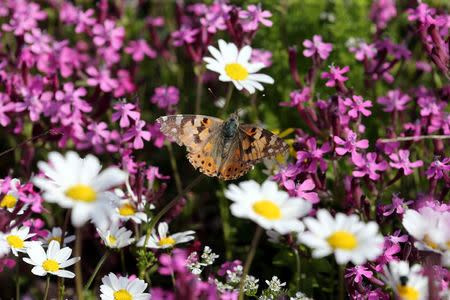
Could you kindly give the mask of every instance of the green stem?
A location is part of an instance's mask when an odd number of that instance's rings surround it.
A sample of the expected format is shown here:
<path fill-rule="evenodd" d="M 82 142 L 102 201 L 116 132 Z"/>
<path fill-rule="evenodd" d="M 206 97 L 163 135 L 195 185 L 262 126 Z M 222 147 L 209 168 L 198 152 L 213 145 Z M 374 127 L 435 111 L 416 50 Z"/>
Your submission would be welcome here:
<path fill-rule="evenodd" d="M 77 296 L 79 300 L 84 300 L 83 288 L 82 283 L 83 280 L 82 277 L 81 262 L 77 262 L 75 265 L 75 281 Z M 78 226 L 75 230 L 76 237 L 75 242 L 74 257 L 81 257 L 82 239 L 81 229 Z"/>
<path fill-rule="evenodd" d="M 258 116 L 258 110 L 256 101 L 257 97 L 256 99 L 258 93 L 256 92 L 250 96 L 251 115 L 251 120 L 253 124 L 257 124 L 258 122 L 259 117 Z"/>
<path fill-rule="evenodd" d="M 169 151 L 169 155 L 171 166 L 173 170 L 175 181 L 178 194 L 182 192 L 182 185 L 179 174 L 176 162 L 175 157 L 173 152 L 172 143 L 168 142 L 167 145 Z"/>
<path fill-rule="evenodd" d="M 219 198 L 219 205 L 220 215 L 222 223 L 222 227 L 223 231 L 225 248 L 225 259 L 230 261 L 232 258 L 232 250 L 233 244 L 232 239 L 232 235 L 230 223 L 230 216 L 229 209 L 227 201 L 222 192 L 216 196 Z M 226 187 L 224 182 L 220 180 L 221 191 L 225 190 Z"/>
<path fill-rule="evenodd" d="M 47 275 L 47 277 L 45 289 L 44 293 L 43 300 L 46 300 L 48 295 L 49 286 L 50 280 L 50 275 Z"/>
<path fill-rule="evenodd" d="M 125 262 L 125 258 L 123 249 L 121 249 L 120 252 L 120 257 L 122 270 L 123 274 L 126 274 L 127 272 Z"/>
<path fill-rule="evenodd" d="M 204 72 L 205 70 L 203 66 L 201 66 L 197 77 L 196 94 L 196 100 L 195 113 L 198 114 L 200 113 L 201 100 L 202 96 L 203 86 L 203 80 Z"/>
<path fill-rule="evenodd" d="M 84 290 L 88 290 L 93 281 L 101 267 L 110 254 L 110 252 L 108 248 L 107 250 L 102 257 L 98 263 L 94 271 L 86 284 L 84 288 Z"/>
<path fill-rule="evenodd" d="M 70 218 L 71 213 L 71 209 L 68 209 L 66 213 L 64 221 L 62 230 L 60 246 L 63 247 L 69 220 Z M 63 294 L 61 293 L 62 287 L 64 284 L 64 278 L 58 276 L 57 283 L 57 299 L 63 300 Z"/>
<path fill-rule="evenodd" d="M 233 90 L 233 84 L 231 81 L 228 85 L 228 87 L 226 97 L 226 101 L 222 110 L 220 114 L 222 117 L 226 117 L 226 112 L 231 98 Z"/>
<path fill-rule="evenodd" d="M 339 265 L 339 274 L 338 272 L 339 280 L 339 300 L 344 300 L 345 290 L 345 284 L 344 277 L 345 269 L 345 265 Z"/>
<path fill-rule="evenodd" d="M 19 262 L 19 258 L 17 255 L 16 260 L 16 300 L 20 300 L 20 277 Z"/>
<path fill-rule="evenodd" d="M 299 252 L 297 249 L 294 249 L 294 253 L 296 258 L 296 276 L 295 280 L 296 290 L 299 291 L 300 285 L 300 270 L 301 272 L 300 266 L 301 268 Z"/>
<path fill-rule="evenodd" d="M 250 251 L 249 251 L 244 267 L 243 272 L 239 286 L 239 300 L 243 300 L 244 298 L 244 291 L 243 291 L 245 279 L 249 271 L 251 264 L 252 261 L 254 257 L 258 243 L 263 232 L 263 228 L 258 225 L 257 224 L 257 228 L 255 234 L 251 243 Z"/>

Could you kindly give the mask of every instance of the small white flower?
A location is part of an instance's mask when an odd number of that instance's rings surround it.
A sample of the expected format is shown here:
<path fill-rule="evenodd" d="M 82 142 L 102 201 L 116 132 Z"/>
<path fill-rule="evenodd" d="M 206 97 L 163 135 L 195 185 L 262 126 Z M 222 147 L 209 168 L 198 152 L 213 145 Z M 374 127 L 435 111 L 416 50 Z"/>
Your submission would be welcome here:
<path fill-rule="evenodd" d="M 295 296 L 296 297 L 290 297 L 290 300 L 311 300 L 313 299 L 306 296 L 306 295 L 301 292 L 297 292 Z"/>
<path fill-rule="evenodd" d="M 206 265 L 211 265 L 214 263 L 215 259 L 219 257 L 220 256 L 212 252 L 211 248 L 209 246 L 205 246 L 203 254 L 201 256 L 202 260 L 203 258 L 203 263 Z"/>
<path fill-rule="evenodd" d="M 248 45 L 239 50 L 234 43 L 227 43 L 223 40 L 218 40 L 219 49 L 212 46 L 207 47 L 213 57 L 204 57 L 204 61 L 207 63 L 206 68 L 212 71 L 219 73 L 219 80 L 226 82 L 232 82 L 238 90 L 246 89 L 249 93 L 253 94 L 256 88 L 261 91 L 265 89 L 260 82 L 269 84 L 273 84 L 274 82 L 273 78 L 264 74 L 256 73 L 265 66 L 264 63 L 250 63 L 249 59 L 250 59 L 252 52 L 252 48 Z"/>
<path fill-rule="evenodd" d="M 73 251 L 69 247 L 65 247 L 60 250 L 60 243 L 54 240 L 50 242 L 46 253 L 43 247 L 39 244 L 35 244 L 27 249 L 27 253 L 30 258 L 24 257 L 23 260 L 29 264 L 34 265 L 31 271 L 34 274 L 38 276 L 44 276 L 50 274 L 66 278 L 71 278 L 75 277 L 75 273 L 61 269 L 72 265 L 80 260 L 80 257 L 76 257 L 68 259 Z"/>
<path fill-rule="evenodd" d="M 157 230 L 153 229 L 151 236 L 150 236 L 146 245 L 147 248 L 157 248 L 155 249 L 164 248 L 168 248 L 172 247 L 176 244 L 184 243 L 192 240 L 195 238 L 191 235 L 195 234 L 195 231 L 190 230 L 188 231 L 177 233 L 168 236 L 168 224 L 162 221 L 158 226 L 158 236 L 155 231 Z M 146 237 L 144 236 L 140 238 L 137 244 L 138 247 L 143 247 Z"/>
<path fill-rule="evenodd" d="M 341 213 L 337 213 L 334 219 L 327 210 L 322 209 L 317 212 L 317 219 L 309 217 L 304 219 L 304 222 L 310 231 L 299 234 L 298 239 L 304 244 L 313 249 L 312 255 L 316 258 L 324 257 L 334 252 L 335 258 L 338 264 L 345 264 L 350 261 L 357 265 L 363 264 L 368 260 L 372 260 L 379 256 L 382 252 L 382 246 L 385 239 L 378 232 L 378 225 L 374 222 L 362 223 L 357 215 L 352 215 L 348 216 Z"/>
<path fill-rule="evenodd" d="M 49 163 L 40 161 L 37 166 L 49 178 L 34 177 L 32 181 L 37 186 L 43 190 L 43 198 L 48 202 L 53 202 L 58 204 L 64 208 L 72 208 L 71 216 L 72 224 L 76 227 L 82 226 L 87 220 L 91 220 L 98 227 L 105 228 L 109 222 L 111 213 L 117 205 L 119 198 L 113 193 L 108 190 L 112 187 L 124 182 L 127 176 L 125 172 L 117 168 L 110 167 L 99 173 L 101 169 L 101 165 L 98 159 L 94 156 L 89 154 L 82 160 L 76 152 L 69 151 L 64 158 L 59 152 L 53 152 L 49 153 Z"/>
<path fill-rule="evenodd" d="M 259 279 L 257 279 L 253 276 L 251 275 L 247 275 L 245 280 L 244 283 L 244 288 L 243 286 L 244 292 L 250 292 L 258 289 L 259 285 L 258 286 Z"/>
<path fill-rule="evenodd" d="M 59 227 L 54 227 L 51 232 L 47 230 L 48 234 L 46 238 L 40 238 L 41 243 L 42 241 L 43 247 L 47 247 L 53 239 L 60 243 L 62 238 L 62 229 Z M 71 242 L 75 240 L 75 236 L 73 235 L 65 235 L 64 238 L 64 242 L 63 246 L 66 246 L 66 244 Z"/>
<path fill-rule="evenodd" d="M 101 238 L 107 247 L 117 249 L 126 247 L 133 243 L 135 239 L 131 238 L 132 232 L 126 229 L 125 227 L 119 228 L 117 223 L 113 223 L 107 230 L 103 230 L 97 227 L 97 231 Z"/>
<path fill-rule="evenodd" d="M 137 300 L 147 300 L 151 298 L 150 294 L 144 292 L 147 287 L 147 283 L 142 280 L 137 278 L 131 281 L 126 277 L 117 277 L 115 274 L 111 273 L 102 278 L 102 283 L 103 283 L 100 287 L 100 291 L 101 293 L 100 298 L 103 300 L 130 299 Z"/>
<path fill-rule="evenodd" d="M 400 299 L 407 300 L 421 300 L 428 299 L 428 281 L 427 277 L 420 275 L 421 266 L 417 264 L 413 265 L 410 269 L 408 261 L 396 261 L 394 260 L 389 263 L 389 269 L 386 265 L 384 268 L 386 276 L 382 276 L 382 278 L 386 284 L 390 285 L 396 295 L 398 295 Z"/>
<path fill-rule="evenodd" d="M 26 253 L 27 248 L 35 244 L 41 244 L 37 241 L 25 241 L 36 234 L 34 233 L 29 233 L 30 228 L 26 226 L 22 226 L 21 228 L 14 227 L 9 233 L 4 233 L 0 232 L 0 239 L 5 240 L 8 244 L 8 249 L 4 248 L 7 246 L 4 242 L 1 252 L 4 253 L 8 253 L 10 249 L 14 255 L 18 257 L 18 252 Z"/>
<path fill-rule="evenodd" d="M 287 192 L 278 190 L 278 186 L 275 182 L 268 180 L 261 185 L 252 180 L 241 182 L 238 186 L 234 184 L 229 185 L 225 192 L 225 196 L 235 202 L 230 207 L 233 216 L 250 219 L 255 222 L 266 230 L 273 229 L 282 234 L 286 234 L 295 231 L 300 232 L 304 230 L 304 225 L 298 218 L 302 217 L 308 214 L 312 207 L 311 203 L 303 199 L 294 197 L 290 198 Z"/>
<path fill-rule="evenodd" d="M 280 288 L 286 285 L 286 282 L 282 283 L 281 282 L 278 278 L 277 276 L 273 276 L 271 281 L 270 282 L 267 280 L 265 281 L 266 283 L 269 287 L 271 291 L 276 292 L 278 292 L 282 289 Z"/>
<path fill-rule="evenodd" d="M 114 210 L 113 217 L 114 221 L 116 222 L 120 221 L 125 222 L 131 220 L 140 225 L 143 222 L 147 222 L 148 218 L 145 212 L 145 205 L 146 201 L 144 196 L 142 196 L 141 201 L 138 205 L 138 201 L 137 197 L 132 193 L 131 189 L 132 188 L 128 189 L 129 185 L 127 183 L 127 188 L 131 198 L 126 198 L 124 192 L 120 189 L 114 189 L 114 193 L 120 198 L 121 198 L 119 206 Z M 154 209 L 154 204 L 150 204 L 150 209 Z"/>
<path fill-rule="evenodd" d="M 430 207 L 422 207 L 420 212 L 412 209 L 408 209 L 403 216 L 402 224 L 411 236 L 412 235 L 416 240 L 414 246 L 418 249 L 431 251 L 442 254 L 446 251 L 448 251 L 448 245 L 450 245 L 450 212 L 446 211 L 437 211 Z"/>
<path fill-rule="evenodd" d="M 234 290 L 234 287 L 226 283 L 224 283 L 215 278 L 214 281 L 214 282 L 216 285 L 218 291 L 221 292 L 231 291 Z"/>

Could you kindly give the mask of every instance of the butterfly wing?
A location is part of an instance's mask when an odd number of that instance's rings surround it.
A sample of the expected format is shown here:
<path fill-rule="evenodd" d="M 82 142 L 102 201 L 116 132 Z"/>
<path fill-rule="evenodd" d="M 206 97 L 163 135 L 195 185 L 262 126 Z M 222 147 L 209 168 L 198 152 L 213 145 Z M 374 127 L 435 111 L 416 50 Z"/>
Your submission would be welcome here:
<path fill-rule="evenodd" d="M 276 135 L 267 130 L 253 125 L 245 124 L 240 124 L 238 132 L 238 139 L 230 157 L 222 165 L 218 177 L 227 180 L 239 178 L 252 169 L 255 164 L 264 159 L 269 158 L 267 159 L 275 158 L 277 155 L 286 153 L 289 149 L 288 145 L 280 138 Z"/>
<path fill-rule="evenodd" d="M 160 132 L 173 139 L 180 145 L 185 145 L 188 152 L 187 157 L 192 165 L 203 173 L 209 176 L 217 176 L 218 163 L 216 157 L 213 152 L 214 146 L 218 143 L 217 139 L 220 138 L 220 132 L 223 124 L 223 120 L 213 117 L 201 115 L 172 115 L 158 118 L 156 121 L 161 124 Z"/>

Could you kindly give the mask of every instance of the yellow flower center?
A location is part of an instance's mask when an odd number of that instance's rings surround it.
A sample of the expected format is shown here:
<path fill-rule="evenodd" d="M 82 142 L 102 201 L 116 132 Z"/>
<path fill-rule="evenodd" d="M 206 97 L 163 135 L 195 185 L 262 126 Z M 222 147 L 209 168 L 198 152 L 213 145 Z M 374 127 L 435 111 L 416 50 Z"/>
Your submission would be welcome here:
<path fill-rule="evenodd" d="M 281 217 L 281 211 L 279 207 L 271 201 L 267 200 L 260 200 L 253 205 L 253 210 L 258 214 L 268 219 L 273 219 L 271 220 L 280 219 Z"/>
<path fill-rule="evenodd" d="M 133 298 L 133 297 L 128 291 L 121 289 L 114 293 L 114 300 L 132 300 Z"/>
<path fill-rule="evenodd" d="M 160 239 L 159 243 L 158 241 L 158 246 L 168 245 L 172 246 L 176 243 L 175 242 L 169 235 L 168 237 Z"/>
<path fill-rule="evenodd" d="M 96 193 L 91 187 L 84 185 L 79 184 L 81 185 L 77 185 L 73 186 L 66 191 L 66 196 L 67 196 L 75 200 L 86 202 L 94 202 L 96 199 Z"/>
<path fill-rule="evenodd" d="M 450 250 L 450 241 L 447 241 L 446 244 L 447 250 Z"/>
<path fill-rule="evenodd" d="M 43 269 L 47 271 L 54 272 L 59 270 L 59 266 L 58 262 L 55 261 L 50 259 L 47 259 L 42 265 Z"/>
<path fill-rule="evenodd" d="M 3 199 L 0 204 L 0 207 L 13 208 L 17 202 L 17 200 L 14 196 L 10 195 L 6 195 Z"/>
<path fill-rule="evenodd" d="M 245 80 L 248 76 L 248 72 L 241 64 L 237 63 L 230 63 L 225 66 L 225 71 L 228 76 L 232 79 L 237 81 L 241 80 Z"/>
<path fill-rule="evenodd" d="M 435 243 L 431 241 L 430 240 L 430 236 L 427 234 L 426 233 L 423 239 L 425 243 L 429 246 L 434 249 L 439 249 L 439 246 Z"/>
<path fill-rule="evenodd" d="M 109 237 L 109 242 L 112 244 L 114 244 L 116 240 L 117 239 L 112 236 Z"/>
<path fill-rule="evenodd" d="M 59 242 L 61 245 L 61 237 L 52 237 L 52 238 L 48 240 L 48 244 L 50 244 L 50 242 L 54 240 L 55 241 Z"/>
<path fill-rule="evenodd" d="M 24 241 L 20 238 L 19 237 L 14 235 L 11 235 L 6 238 L 6 239 L 11 247 L 17 248 L 19 249 L 24 247 Z"/>
<path fill-rule="evenodd" d="M 335 249 L 339 248 L 340 249 L 350 250 L 356 248 L 358 244 L 356 237 L 352 234 L 345 231 L 337 231 L 331 235 L 327 240 L 327 241 L 332 248 Z"/>
<path fill-rule="evenodd" d="M 415 289 L 409 286 L 405 285 L 398 285 L 397 288 L 399 295 L 402 299 L 409 300 L 414 300 L 419 299 L 419 292 Z"/>
<path fill-rule="evenodd" d="M 135 210 L 133 206 L 129 203 L 125 203 L 123 206 L 119 207 L 119 211 L 120 215 L 125 216 L 133 215 L 135 212 Z"/>

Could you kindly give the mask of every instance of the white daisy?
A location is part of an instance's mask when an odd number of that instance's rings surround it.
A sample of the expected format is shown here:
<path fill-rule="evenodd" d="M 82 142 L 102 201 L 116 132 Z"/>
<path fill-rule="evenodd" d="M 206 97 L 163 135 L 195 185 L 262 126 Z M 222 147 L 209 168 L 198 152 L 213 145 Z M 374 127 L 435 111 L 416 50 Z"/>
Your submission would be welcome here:
<path fill-rule="evenodd" d="M 29 233 L 30 228 L 26 226 L 22 226 L 21 228 L 14 227 L 9 233 L 4 233 L 0 232 L 0 239 L 7 241 L 9 249 L 8 248 L 8 253 L 10 249 L 14 255 L 18 257 L 18 252 L 22 252 L 22 253 L 26 252 L 27 248 L 35 244 L 41 244 L 37 241 L 25 241 L 36 234 L 34 233 Z M 5 252 L 5 249 L 4 249 L 0 252 Z M 3 243 L 3 247 L 7 245 Z"/>
<path fill-rule="evenodd" d="M 345 264 L 350 261 L 357 265 L 363 264 L 368 260 L 372 260 L 379 256 L 382 252 L 382 247 L 384 240 L 383 236 L 378 233 L 378 225 L 374 222 L 365 223 L 360 221 L 358 215 L 346 215 L 342 213 L 337 213 L 334 219 L 326 209 L 320 209 L 317 213 L 317 219 L 310 217 L 304 219 L 305 226 L 310 230 L 299 235 L 299 241 L 313 249 L 312 256 L 318 258 L 323 257 L 333 253 L 338 264 Z"/>
<path fill-rule="evenodd" d="M 39 161 L 38 166 L 48 178 L 36 177 L 33 178 L 33 183 L 43 190 L 43 196 L 46 201 L 57 203 L 62 207 L 72 209 L 71 217 L 72 223 L 75 227 L 81 227 L 87 220 L 91 220 L 98 227 L 105 228 L 109 221 L 109 217 L 112 210 L 116 207 L 119 200 L 117 196 L 108 190 L 112 187 L 124 182 L 127 176 L 126 173 L 119 169 L 110 167 L 100 173 L 101 165 L 98 159 L 92 155 L 88 155 L 82 160 L 76 152 L 69 151 L 64 158 L 59 152 L 53 152 L 49 153 L 49 163 Z"/>
<path fill-rule="evenodd" d="M 256 88 L 261 91 L 265 89 L 260 82 L 269 84 L 273 84 L 274 82 L 273 78 L 264 74 L 256 73 L 265 66 L 264 63 L 250 63 L 249 59 L 250 59 L 252 52 L 252 48 L 248 45 L 239 50 L 234 43 L 227 43 L 223 40 L 218 40 L 219 49 L 212 46 L 207 47 L 213 57 L 205 57 L 202 59 L 207 63 L 206 68 L 220 74 L 219 79 L 224 82 L 232 82 L 238 90 L 246 89 L 249 93 L 253 94 Z"/>
<path fill-rule="evenodd" d="M 261 185 L 251 179 L 250 181 L 241 182 L 238 186 L 234 184 L 229 185 L 225 192 L 225 196 L 235 202 L 230 207 L 232 214 L 237 217 L 250 219 L 258 224 L 266 230 L 273 229 L 281 234 L 286 234 L 295 231 L 300 232 L 304 230 L 304 225 L 298 218 L 302 217 L 308 214 L 311 209 L 311 204 L 303 199 L 294 197 L 290 198 L 287 192 L 278 190 L 278 186 L 275 182 L 268 180 Z"/>
<path fill-rule="evenodd" d="M 113 223 L 109 229 L 103 230 L 97 227 L 97 231 L 107 247 L 112 248 L 123 248 L 129 245 L 134 242 L 134 238 L 131 238 L 132 232 L 126 229 L 125 227 L 119 228 L 117 223 Z"/>
<path fill-rule="evenodd" d="M 410 269 L 408 261 L 394 261 L 389 262 L 389 269 L 386 265 L 384 268 L 386 276 L 382 276 L 382 277 L 386 284 L 390 285 L 395 294 L 399 296 L 399 299 L 406 300 L 417 300 L 428 299 L 428 281 L 427 277 L 420 275 L 421 266 L 417 264 L 413 265 Z"/>
<path fill-rule="evenodd" d="M 415 247 L 420 250 L 426 250 L 436 252 L 442 254 L 450 249 L 450 212 L 446 211 L 439 211 L 435 210 L 430 207 L 423 207 L 420 212 L 410 209 L 406 211 L 403 217 L 402 223 L 405 228 L 416 240 L 414 244 Z"/>
<path fill-rule="evenodd" d="M 61 269 L 72 265 L 79 261 L 81 257 L 76 257 L 69 259 L 72 252 L 72 248 L 66 247 L 60 249 L 60 243 L 54 240 L 50 242 L 46 253 L 42 245 L 36 244 L 26 250 L 29 258 L 24 257 L 23 260 L 29 264 L 34 265 L 31 271 L 34 274 L 38 276 L 44 276 L 50 274 L 66 278 L 71 278 L 75 277 L 75 273 Z"/>
<path fill-rule="evenodd" d="M 16 207 L 17 202 L 18 204 L 19 198 L 18 187 L 20 187 L 20 180 L 15 178 L 11 179 L 9 186 L 11 186 L 10 187 L 8 191 L 1 201 L 0 204 L 0 208 L 6 208 L 8 212 L 12 213 Z M 28 208 L 29 204 L 25 203 L 20 209 L 17 213 L 17 215 L 21 215 Z M 0 187 L 2 187 L 3 182 L 4 181 L 0 182 Z"/>
<path fill-rule="evenodd" d="M 100 291 L 101 293 L 100 298 L 103 300 L 130 299 L 137 300 L 146 300 L 151 299 L 150 294 L 144 292 L 147 287 L 147 283 L 142 280 L 137 278 L 131 281 L 126 277 L 117 277 L 115 274 L 111 273 L 102 278 L 102 283 L 103 283 L 100 287 Z"/>
<path fill-rule="evenodd" d="M 125 222 L 131 220 L 138 224 L 149 221 L 149 219 L 144 211 L 145 211 L 145 205 L 146 201 L 143 195 L 141 201 L 137 206 L 138 201 L 137 197 L 132 192 L 130 188 L 128 192 L 131 196 L 130 198 L 126 198 L 125 193 L 120 189 L 114 189 L 114 193 L 121 199 L 118 207 L 114 211 L 112 217 L 115 222 L 121 221 Z M 154 205 L 150 203 L 150 209 L 154 209 Z"/>
<path fill-rule="evenodd" d="M 51 232 L 47 230 L 48 234 L 46 238 L 40 238 L 41 243 L 42 241 L 43 247 L 47 247 L 50 243 L 53 240 L 57 241 L 61 244 L 62 236 L 62 229 L 59 227 L 54 227 Z M 67 235 L 67 232 L 64 237 L 64 242 L 63 246 L 66 246 L 66 244 L 71 242 L 75 240 L 75 236 L 73 235 Z"/>
<path fill-rule="evenodd" d="M 168 235 L 168 224 L 162 221 L 158 226 L 158 236 L 155 231 L 157 230 L 153 229 L 151 236 L 150 236 L 146 245 L 147 248 L 168 248 L 172 247 L 176 244 L 183 243 L 190 241 L 194 239 L 192 235 L 196 232 L 191 230 L 170 235 Z M 143 247 L 146 237 L 144 236 L 140 238 L 137 244 L 138 247 Z"/>

